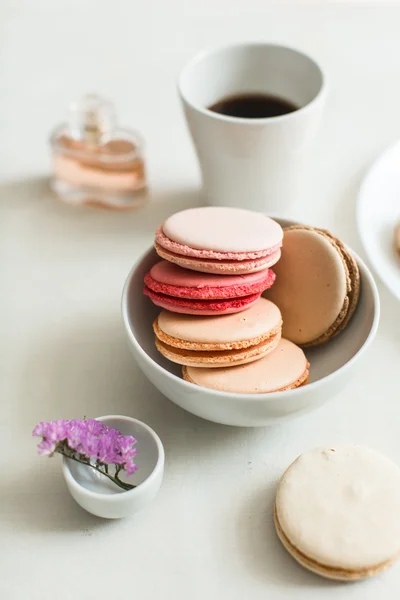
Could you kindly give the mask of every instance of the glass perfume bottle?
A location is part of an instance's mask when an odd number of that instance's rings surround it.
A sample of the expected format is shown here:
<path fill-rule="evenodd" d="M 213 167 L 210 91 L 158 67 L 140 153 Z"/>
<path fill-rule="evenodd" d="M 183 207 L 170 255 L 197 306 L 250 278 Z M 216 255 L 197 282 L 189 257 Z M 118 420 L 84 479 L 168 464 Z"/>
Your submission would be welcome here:
<path fill-rule="evenodd" d="M 51 134 L 50 141 L 54 170 L 51 185 L 56 194 L 63 200 L 72 204 L 81 204 L 107 207 L 117 209 L 128 209 L 138 207 L 145 202 L 146 179 L 145 166 L 143 154 L 143 143 L 138 133 L 126 129 L 118 128 L 114 108 L 111 103 L 96 95 L 88 95 L 70 105 L 68 122 L 57 127 Z"/>

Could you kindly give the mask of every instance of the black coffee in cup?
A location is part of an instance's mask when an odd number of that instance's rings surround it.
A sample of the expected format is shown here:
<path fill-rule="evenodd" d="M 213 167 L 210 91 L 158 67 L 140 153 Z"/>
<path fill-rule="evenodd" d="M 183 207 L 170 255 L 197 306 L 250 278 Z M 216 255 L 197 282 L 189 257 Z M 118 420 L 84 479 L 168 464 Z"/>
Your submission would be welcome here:
<path fill-rule="evenodd" d="M 280 116 L 296 111 L 299 107 L 285 99 L 275 96 L 263 94 L 249 93 L 225 97 L 208 107 L 209 110 L 227 116 L 252 119 L 265 118 Z"/>

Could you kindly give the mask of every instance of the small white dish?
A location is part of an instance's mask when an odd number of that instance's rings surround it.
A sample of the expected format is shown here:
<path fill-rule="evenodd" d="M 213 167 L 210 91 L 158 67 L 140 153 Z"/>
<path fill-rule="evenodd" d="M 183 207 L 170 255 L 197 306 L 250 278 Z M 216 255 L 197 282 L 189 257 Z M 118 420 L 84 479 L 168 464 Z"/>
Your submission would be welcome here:
<path fill-rule="evenodd" d="M 400 260 L 394 251 L 393 236 L 395 227 L 400 221 L 400 140 L 383 153 L 373 164 L 364 179 L 359 192 L 357 206 L 357 222 L 359 234 L 364 248 L 369 260 L 375 271 L 393 294 L 400 300 Z"/>
<path fill-rule="evenodd" d="M 227 393 L 197 386 L 182 379 L 180 367 L 164 358 L 155 348 L 152 324 L 159 311 L 143 293 L 143 279 L 153 264 L 160 260 L 152 247 L 143 255 L 132 269 L 127 279 L 122 296 L 122 314 L 130 348 L 138 365 L 153 384 L 169 399 L 189 412 L 208 420 L 227 425 L 254 427 L 270 425 L 312 410 L 335 396 L 355 374 L 362 361 L 359 360 L 369 346 L 375 336 L 379 320 L 380 310 L 379 295 L 372 275 L 361 259 L 354 254 L 359 266 L 361 278 L 360 300 L 355 314 L 344 331 L 330 342 L 319 347 L 305 350 L 311 364 L 309 384 L 294 390 L 264 394 L 239 394 Z M 284 226 L 292 225 L 297 222 L 276 218 Z"/>
<path fill-rule="evenodd" d="M 138 451 L 135 461 L 139 468 L 131 477 L 120 475 L 121 480 L 137 486 L 131 490 L 125 491 L 101 474 L 89 467 L 64 457 L 62 468 L 64 477 L 69 491 L 78 504 L 87 511 L 99 517 L 110 519 L 116 519 L 129 516 L 143 509 L 157 495 L 162 482 L 164 470 L 164 451 L 162 443 L 157 434 L 146 424 L 130 417 L 112 415 L 100 417 L 96 419 L 108 425 L 115 428 L 125 435 L 132 435 L 137 441 L 136 447 Z"/>

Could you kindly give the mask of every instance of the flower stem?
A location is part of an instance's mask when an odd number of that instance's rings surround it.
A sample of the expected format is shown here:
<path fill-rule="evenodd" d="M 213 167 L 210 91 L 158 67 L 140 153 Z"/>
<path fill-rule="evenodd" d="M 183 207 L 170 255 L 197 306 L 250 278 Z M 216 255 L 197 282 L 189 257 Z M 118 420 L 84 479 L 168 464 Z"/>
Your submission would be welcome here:
<path fill-rule="evenodd" d="M 71 454 L 65 452 L 60 449 L 59 452 L 66 457 L 71 459 L 75 461 L 90 467 L 96 470 L 103 475 L 109 479 L 114 483 L 126 491 L 134 488 L 137 486 L 127 483 L 126 483 L 119 479 L 116 471 L 115 477 L 111 475 L 107 472 L 96 465 L 93 465 L 89 462 L 83 460 Z M 119 468 L 118 472 L 121 470 Z M 116 465 L 117 468 L 119 465 Z"/>

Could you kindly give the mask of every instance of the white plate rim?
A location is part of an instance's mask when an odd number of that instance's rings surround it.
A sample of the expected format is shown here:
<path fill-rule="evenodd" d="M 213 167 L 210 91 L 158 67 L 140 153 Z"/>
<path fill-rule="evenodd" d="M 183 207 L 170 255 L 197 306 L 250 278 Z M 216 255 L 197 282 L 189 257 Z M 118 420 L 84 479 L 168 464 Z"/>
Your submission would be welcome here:
<path fill-rule="evenodd" d="M 369 192 L 371 181 L 377 177 L 379 173 L 395 154 L 400 154 L 400 140 L 398 139 L 377 156 L 368 169 L 363 178 L 358 191 L 356 206 L 356 220 L 358 233 L 365 253 L 374 272 L 392 294 L 400 301 L 400 265 L 399 268 L 399 274 L 398 281 L 386 275 L 386 271 L 381 269 L 369 246 L 369 239 L 366 228 L 363 226 L 365 222 L 365 210 L 366 198 Z M 400 161 L 399 163 L 399 193 L 400 191 Z M 399 207 L 399 215 L 400 213 L 400 205 Z"/>

